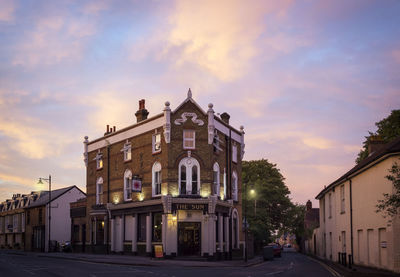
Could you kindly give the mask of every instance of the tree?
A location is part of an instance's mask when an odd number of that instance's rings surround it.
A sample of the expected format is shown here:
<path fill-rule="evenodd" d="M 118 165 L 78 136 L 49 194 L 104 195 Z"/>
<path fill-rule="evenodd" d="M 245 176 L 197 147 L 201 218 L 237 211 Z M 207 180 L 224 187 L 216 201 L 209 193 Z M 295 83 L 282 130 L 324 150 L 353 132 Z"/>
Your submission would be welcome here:
<path fill-rule="evenodd" d="M 400 168 L 397 162 L 395 162 L 389 170 L 390 174 L 386 176 L 385 177 L 385 178 L 392 182 L 393 186 L 394 186 L 394 190 L 393 194 L 386 194 L 388 193 L 383 194 L 384 198 L 385 199 L 379 200 L 378 201 L 377 208 L 376 212 L 382 212 L 384 217 L 388 215 L 392 217 L 398 214 L 399 213 L 400 203 Z"/>
<path fill-rule="evenodd" d="M 289 197 L 290 191 L 284 182 L 284 178 L 275 164 L 270 163 L 265 159 L 260 160 L 244 161 L 242 165 L 242 179 L 243 183 L 242 190 L 243 200 L 246 207 L 250 231 L 254 234 L 255 245 L 260 246 L 264 240 L 266 243 L 271 237 L 272 233 L 278 230 L 291 230 L 292 218 L 294 211 L 294 206 Z M 254 189 L 254 193 L 250 192 Z"/>
<path fill-rule="evenodd" d="M 400 136 L 400 110 L 392 110 L 390 115 L 386 118 L 385 118 L 380 121 L 375 123 L 376 127 L 379 129 L 374 133 L 369 131 L 369 136 L 365 137 L 367 139 L 363 143 L 363 147 L 360 151 L 357 157 L 356 162 L 357 164 L 369 156 L 368 147 L 368 138 L 371 136 L 378 136 L 386 143 L 390 142 L 399 136 Z"/>

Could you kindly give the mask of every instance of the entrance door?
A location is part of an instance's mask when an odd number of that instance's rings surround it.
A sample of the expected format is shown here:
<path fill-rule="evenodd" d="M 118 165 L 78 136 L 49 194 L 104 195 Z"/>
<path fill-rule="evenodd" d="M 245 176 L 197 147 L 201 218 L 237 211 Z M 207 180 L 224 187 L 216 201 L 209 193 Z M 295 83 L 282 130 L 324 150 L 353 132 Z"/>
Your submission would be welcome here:
<path fill-rule="evenodd" d="M 201 256 L 201 248 L 200 250 L 201 245 L 200 241 L 201 223 L 199 222 L 178 222 L 178 255 L 183 256 Z"/>

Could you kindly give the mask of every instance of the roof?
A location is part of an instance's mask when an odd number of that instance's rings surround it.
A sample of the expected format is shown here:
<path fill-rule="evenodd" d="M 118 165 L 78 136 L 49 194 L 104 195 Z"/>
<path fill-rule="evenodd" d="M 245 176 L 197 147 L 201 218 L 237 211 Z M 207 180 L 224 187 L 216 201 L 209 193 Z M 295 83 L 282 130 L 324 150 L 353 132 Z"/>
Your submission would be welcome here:
<path fill-rule="evenodd" d="M 49 203 L 49 191 L 43 191 L 40 196 L 35 202 L 28 206 L 26 207 L 29 208 L 36 207 L 45 205 Z M 78 187 L 74 186 L 71 186 L 67 187 L 51 191 L 51 201 L 55 200 L 56 199 L 67 192 L 74 188 L 76 188 L 81 191 Z"/>
<path fill-rule="evenodd" d="M 365 159 L 351 169 L 346 173 L 339 178 L 321 191 L 316 197 L 316 199 L 320 199 L 323 195 L 333 187 L 341 183 L 346 180 L 353 174 L 366 167 L 384 156 L 389 154 L 400 153 L 400 137 L 397 137 L 396 139 L 391 142 L 387 143 L 380 149 L 372 153 Z"/>

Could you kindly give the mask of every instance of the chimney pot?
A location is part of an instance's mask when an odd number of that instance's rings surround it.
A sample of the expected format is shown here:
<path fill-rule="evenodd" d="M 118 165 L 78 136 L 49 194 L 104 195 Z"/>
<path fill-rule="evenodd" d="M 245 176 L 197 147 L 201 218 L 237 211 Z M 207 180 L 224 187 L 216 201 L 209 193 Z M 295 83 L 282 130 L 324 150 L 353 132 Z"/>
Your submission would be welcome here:
<path fill-rule="evenodd" d="M 143 120 L 147 119 L 147 117 L 149 113 L 145 108 L 145 99 L 141 99 L 140 101 L 139 99 L 139 110 L 135 113 L 136 119 L 137 117 L 137 122 L 143 121 Z"/>
<path fill-rule="evenodd" d="M 221 117 L 221 118 L 225 123 L 229 125 L 229 123 L 230 115 L 228 113 L 224 112 L 225 113 L 222 113 L 220 117 Z"/>
<path fill-rule="evenodd" d="M 371 135 L 368 139 L 368 151 L 369 155 L 373 153 L 374 152 L 379 151 L 385 144 L 384 140 L 379 136 L 375 135 Z"/>
<path fill-rule="evenodd" d="M 306 204 L 306 210 L 308 211 L 312 209 L 312 203 L 309 199 Z"/>
<path fill-rule="evenodd" d="M 113 126 L 113 132 L 116 132 L 116 126 Z"/>

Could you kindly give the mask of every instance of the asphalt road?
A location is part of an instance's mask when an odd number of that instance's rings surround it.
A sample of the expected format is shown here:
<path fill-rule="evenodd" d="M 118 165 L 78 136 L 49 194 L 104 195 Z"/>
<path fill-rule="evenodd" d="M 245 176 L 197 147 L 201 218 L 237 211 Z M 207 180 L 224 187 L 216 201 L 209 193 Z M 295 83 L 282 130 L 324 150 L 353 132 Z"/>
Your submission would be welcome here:
<path fill-rule="evenodd" d="M 309 277 L 318 276 L 335 276 L 323 265 L 301 254 L 284 252 L 281 258 L 276 258 L 272 261 L 269 261 L 249 267 L 226 267 L 222 268 L 200 267 L 159 266 L 130 266 L 103 264 L 71 260 L 42 257 L 0 253 L 0 276 L 5 276 L 9 277 L 18 276 L 24 277 L 31 276 L 71 276 L 75 277 L 82 276 L 96 277 L 113 276 L 142 276 L 187 277 L 194 277 L 199 276 L 203 277 L 220 276 L 254 277 L 259 276 L 267 277 L 270 276 L 305 276 Z"/>

